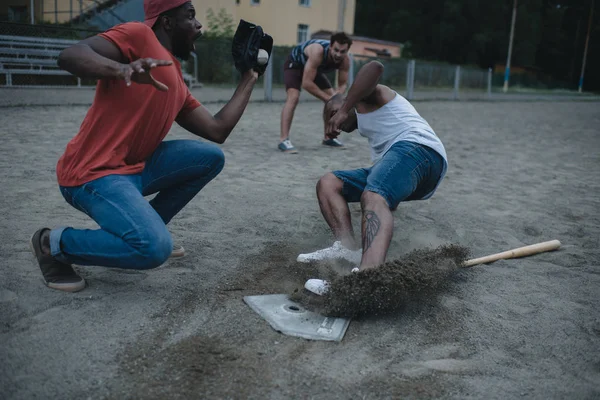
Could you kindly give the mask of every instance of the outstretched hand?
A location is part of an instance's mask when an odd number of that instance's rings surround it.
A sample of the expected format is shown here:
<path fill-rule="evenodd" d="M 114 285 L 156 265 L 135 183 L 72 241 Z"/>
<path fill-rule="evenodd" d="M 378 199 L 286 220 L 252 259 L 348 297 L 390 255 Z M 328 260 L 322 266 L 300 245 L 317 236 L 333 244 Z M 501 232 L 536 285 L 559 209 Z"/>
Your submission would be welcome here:
<path fill-rule="evenodd" d="M 341 130 L 340 126 L 345 122 L 348 117 L 348 113 L 341 110 L 336 111 L 329 120 L 326 127 L 325 134 L 328 136 L 333 138 L 338 136 L 340 134 Z"/>
<path fill-rule="evenodd" d="M 127 86 L 130 86 L 132 81 L 141 84 L 150 84 L 160 91 L 168 91 L 168 87 L 161 82 L 156 80 L 151 73 L 151 69 L 159 67 L 172 65 L 172 61 L 168 60 L 161 60 L 150 58 L 142 58 L 128 64 L 123 65 L 122 69 L 120 72 L 120 78 L 126 81 Z"/>

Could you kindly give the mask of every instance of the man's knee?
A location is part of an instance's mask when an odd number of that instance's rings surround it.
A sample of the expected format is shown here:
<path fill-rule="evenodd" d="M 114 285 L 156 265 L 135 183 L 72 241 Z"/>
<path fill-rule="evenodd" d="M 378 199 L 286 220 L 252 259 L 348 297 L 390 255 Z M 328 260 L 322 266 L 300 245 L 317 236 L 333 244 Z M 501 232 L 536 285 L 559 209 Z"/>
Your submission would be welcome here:
<path fill-rule="evenodd" d="M 208 161 L 208 164 L 210 167 L 211 174 L 213 177 L 219 174 L 222 170 L 224 166 L 225 160 L 225 156 L 223 152 L 217 145 L 212 145 L 208 147 L 205 153 L 205 157 Z"/>
<path fill-rule="evenodd" d="M 388 202 L 381 194 L 367 190 L 362 193 L 360 201 L 363 208 L 367 207 L 368 208 L 372 207 L 377 204 L 384 205 L 390 208 Z"/>
<path fill-rule="evenodd" d="M 296 107 L 299 101 L 300 93 L 298 90 L 292 89 L 287 89 L 286 103 L 291 106 Z"/>
<path fill-rule="evenodd" d="M 318 194 L 337 193 L 341 193 L 343 188 L 343 181 L 333 174 L 334 173 L 329 172 L 320 178 L 317 184 L 316 190 Z"/>
<path fill-rule="evenodd" d="M 202 166 L 202 176 L 207 175 L 214 177 L 220 173 L 224 167 L 225 159 L 223 151 L 217 146 L 209 143 L 199 142 L 192 142 L 191 146 L 196 146 L 194 161 L 194 164 Z"/>
<path fill-rule="evenodd" d="M 156 268 L 163 264 L 170 257 L 173 246 L 171 236 L 166 227 L 163 229 L 158 229 L 145 232 L 130 245 L 136 250 L 136 256 L 132 266 L 133 268 L 143 270 Z"/>

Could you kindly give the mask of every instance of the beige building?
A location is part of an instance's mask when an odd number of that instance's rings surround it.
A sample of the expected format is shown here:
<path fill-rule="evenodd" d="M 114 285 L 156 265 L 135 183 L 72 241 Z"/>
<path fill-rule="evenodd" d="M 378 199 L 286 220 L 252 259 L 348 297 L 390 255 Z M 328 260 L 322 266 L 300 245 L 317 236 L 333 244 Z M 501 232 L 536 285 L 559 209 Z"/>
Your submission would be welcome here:
<path fill-rule="evenodd" d="M 81 12 L 95 3 L 91 0 L 2 0 L 0 3 L 0 19 L 4 21 L 26 23 L 31 23 L 31 6 L 33 3 L 34 21 L 37 23 L 44 21 L 50 23 L 62 23 L 67 22 L 81 13 Z"/>
<path fill-rule="evenodd" d="M 356 4 L 356 0 L 191 0 L 197 12 L 197 18 L 207 28 L 207 13 L 210 8 L 217 15 L 222 8 L 230 15 L 236 25 L 240 18 L 258 24 L 273 37 L 276 45 L 293 45 L 310 38 L 313 33 L 322 30 L 334 31 L 342 30 L 349 34 L 354 33 L 354 20 Z M 34 0 L 35 21 L 46 21 L 52 23 L 66 23 L 96 3 L 115 3 L 115 0 Z M 1 0 L 0 15 L 7 15 L 9 20 L 17 22 L 30 22 L 30 6 L 31 0 Z M 124 2 L 137 2 L 142 5 L 144 0 L 120 0 Z"/>
<path fill-rule="evenodd" d="M 328 30 L 333 31 L 342 30 L 349 34 L 354 33 L 354 20 L 356 4 L 356 0 L 192 0 L 196 10 L 199 21 L 207 26 L 207 10 L 211 8 L 216 15 L 222 8 L 232 17 L 236 24 L 240 18 L 262 26 L 264 30 L 274 38 L 275 45 L 294 45 L 305 40 L 310 39 L 312 34 L 320 30 Z"/>
<path fill-rule="evenodd" d="M 31 6 L 33 3 L 34 21 L 37 23 L 41 22 L 54 23 L 64 23 L 68 22 L 83 12 L 99 3 L 103 3 L 108 0 L 32 0 L 2 0 L 0 3 L 0 16 L 2 20 L 25 23 L 31 23 Z M 127 0 L 131 2 L 136 0 Z"/>
<path fill-rule="evenodd" d="M 30 5 L 30 0 L 8 0 L 4 1 L 0 1 L 0 20 L 3 21 L 29 23 L 31 22 Z M 36 12 L 34 16 L 35 21 L 39 20 L 39 13 Z M 35 0 L 34 4 L 38 3 L 42 0 Z M 34 5 L 34 10 L 36 8 Z"/>

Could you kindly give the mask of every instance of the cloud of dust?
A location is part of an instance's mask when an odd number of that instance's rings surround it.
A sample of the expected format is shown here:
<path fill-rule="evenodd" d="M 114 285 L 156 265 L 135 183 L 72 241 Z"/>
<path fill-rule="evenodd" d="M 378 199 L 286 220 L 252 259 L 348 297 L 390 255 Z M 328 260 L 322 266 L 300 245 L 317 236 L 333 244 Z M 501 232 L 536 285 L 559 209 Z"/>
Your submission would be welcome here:
<path fill-rule="evenodd" d="M 300 303 L 307 308 L 326 316 L 351 318 L 366 315 L 376 315 L 392 312 L 400 308 L 408 301 L 422 296 L 431 297 L 439 293 L 450 275 L 460 268 L 469 255 L 469 249 L 456 245 L 444 245 L 434 249 L 417 249 L 398 259 L 386 262 L 378 267 L 343 276 L 339 275 L 330 279 L 330 291 L 319 299 L 305 291 L 295 293 L 290 296 L 292 300 Z"/>

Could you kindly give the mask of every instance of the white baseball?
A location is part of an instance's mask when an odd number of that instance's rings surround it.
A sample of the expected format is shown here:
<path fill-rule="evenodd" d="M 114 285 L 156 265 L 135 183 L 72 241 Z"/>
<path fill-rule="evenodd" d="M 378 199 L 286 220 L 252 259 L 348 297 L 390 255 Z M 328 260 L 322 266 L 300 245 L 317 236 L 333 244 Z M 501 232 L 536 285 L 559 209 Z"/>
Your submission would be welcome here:
<path fill-rule="evenodd" d="M 269 58 L 269 55 L 267 51 L 263 49 L 259 49 L 257 59 L 258 64 L 260 65 L 264 65 L 268 62 Z"/>

